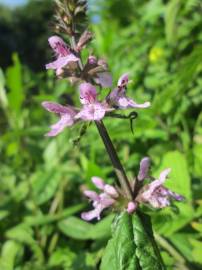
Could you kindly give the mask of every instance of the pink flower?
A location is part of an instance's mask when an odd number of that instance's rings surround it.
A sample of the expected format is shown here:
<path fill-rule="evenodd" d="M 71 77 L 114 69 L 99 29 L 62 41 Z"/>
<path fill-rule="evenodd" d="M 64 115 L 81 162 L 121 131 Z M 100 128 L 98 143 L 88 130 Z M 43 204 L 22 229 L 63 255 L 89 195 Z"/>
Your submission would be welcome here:
<path fill-rule="evenodd" d="M 80 111 L 75 117 L 77 119 L 81 118 L 82 119 L 85 121 L 98 121 L 102 119 L 107 111 L 111 111 L 112 109 L 108 107 L 109 106 L 105 103 L 102 103 L 97 100 L 97 96 L 96 89 L 92 84 L 88 83 L 82 83 L 80 86 L 80 100 L 83 105 L 83 107 Z"/>
<path fill-rule="evenodd" d="M 94 209 L 92 210 L 87 212 L 83 212 L 81 215 L 82 219 L 89 221 L 95 218 L 100 219 L 101 212 L 105 209 L 113 205 L 116 201 L 119 195 L 115 188 L 112 186 L 104 183 L 104 182 L 101 178 L 97 177 L 92 177 L 92 181 L 98 189 L 104 191 L 99 194 L 94 191 L 88 190 L 84 191 L 84 195 L 89 198 L 92 203 Z"/>
<path fill-rule="evenodd" d="M 109 108 L 108 104 L 104 102 L 102 103 L 97 100 L 97 96 L 96 89 L 94 86 L 89 83 L 82 83 L 80 86 L 80 100 L 82 105 L 83 103 L 83 108 L 82 106 L 81 110 L 75 108 L 71 106 L 63 106 L 59 104 L 51 102 L 46 102 L 48 101 L 43 102 L 42 105 L 45 109 L 51 112 L 53 112 L 59 115 L 60 116 L 60 120 L 55 124 L 51 126 L 51 131 L 45 135 L 50 136 L 55 136 L 62 132 L 65 127 L 72 126 L 79 119 L 81 119 L 85 121 L 99 121 L 105 116 L 106 112 L 114 110 L 111 108 Z"/>
<path fill-rule="evenodd" d="M 114 89 L 110 94 L 108 98 L 109 102 L 110 103 L 115 106 L 121 109 L 132 108 L 146 108 L 150 106 L 150 102 L 146 102 L 142 104 L 139 104 L 130 98 L 126 96 L 126 91 L 128 82 L 129 82 L 128 78 L 128 74 L 123 74 L 119 79 L 118 81 L 117 88 Z"/>
<path fill-rule="evenodd" d="M 55 124 L 51 126 L 51 131 L 46 134 L 46 136 L 55 136 L 62 132 L 66 126 L 67 127 L 72 126 L 75 122 L 74 116 L 76 115 L 76 112 L 72 107 L 68 106 L 64 106 L 56 103 L 44 101 L 42 104 L 43 107 L 50 112 L 53 112 L 59 115 L 60 116 L 60 120 Z"/>
<path fill-rule="evenodd" d="M 74 55 L 70 50 L 65 43 L 60 37 L 56 36 L 51 36 L 48 41 L 51 47 L 54 51 L 57 59 L 54 61 L 46 65 L 46 69 L 52 69 L 56 70 L 56 74 L 59 75 L 62 73 L 62 69 L 69 66 L 70 68 L 72 64 L 73 64 L 79 60 L 79 58 Z"/>
<path fill-rule="evenodd" d="M 170 200 L 173 199 L 179 201 L 183 200 L 183 196 L 171 191 L 165 187 L 163 185 L 167 177 L 171 170 L 172 169 L 166 169 L 160 174 L 159 179 L 154 180 L 152 183 L 146 186 L 144 191 L 138 195 L 137 200 L 137 201 L 147 203 L 149 203 L 152 207 L 157 208 L 163 208 L 170 205 Z"/>

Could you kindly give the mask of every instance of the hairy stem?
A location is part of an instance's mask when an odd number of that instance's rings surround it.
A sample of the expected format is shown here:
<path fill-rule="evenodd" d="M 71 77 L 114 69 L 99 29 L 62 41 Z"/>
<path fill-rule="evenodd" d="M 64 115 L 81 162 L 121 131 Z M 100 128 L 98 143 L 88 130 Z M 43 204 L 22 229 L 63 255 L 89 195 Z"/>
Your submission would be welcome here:
<path fill-rule="evenodd" d="M 125 194 L 128 198 L 128 199 L 132 200 L 133 198 L 133 196 L 130 184 L 123 167 L 118 156 L 114 146 L 111 140 L 104 124 L 102 121 L 97 121 L 95 122 L 98 129 L 100 135 L 102 139 L 109 156 L 113 166 L 118 179 L 121 186 L 122 187 Z"/>

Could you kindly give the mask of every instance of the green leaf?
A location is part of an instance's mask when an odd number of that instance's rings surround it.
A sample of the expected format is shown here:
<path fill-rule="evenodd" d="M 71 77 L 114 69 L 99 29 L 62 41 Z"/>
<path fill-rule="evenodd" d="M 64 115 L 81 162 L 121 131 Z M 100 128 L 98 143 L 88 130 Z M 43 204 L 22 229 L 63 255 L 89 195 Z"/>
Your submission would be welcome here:
<path fill-rule="evenodd" d="M 111 225 L 113 221 L 114 217 L 114 215 L 112 214 L 104 218 L 100 221 L 95 224 L 91 229 L 90 234 L 91 239 L 98 239 L 109 238 L 111 235 Z"/>
<path fill-rule="evenodd" d="M 33 191 L 33 195 L 35 200 L 38 205 L 40 205 L 46 202 L 53 197 L 57 189 L 62 177 L 60 173 L 60 170 L 50 169 L 52 170 L 42 171 L 38 170 L 37 172 L 33 174 L 31 179 Z"/>
<path fill-rule="evenodd" d="M 171 167 L 171 172 L 169 175 L 169 180 L 167 180 L 165 185 L 169 188 L 178 193 L 179 193 L 184 196 L 187 200 L 191 201 L 192 197 L 191 190 L 191 182 L 189 173 L 188 169 L 188 165 L 184 154 L 183 154 L 178 151 L 173 151 L 165 154 L 163 158 L 161 168 L 163 169 Z"/>
<path fill-rule="evenodd" d="M 82 220 L 76 217 L 70 217 L 66 219 L 59 222 L 58 224 L 58 228 L 66 235 L 75 239 L 85 240 L 90 238 L 90 232 L 93 225 Z"/>
<path fill-rule="evenodd" d="M 196 46 L 193 50 L 188 56 L 184 57 L 179 68 L 179 70 L 173 78 L 172 83 L 168 84 L 168 86 L 162 91 L 157 93 L 154 97 L 154 99 L 152 103 L 152 111 L 155 115 L 156 114 L 161 112 L 168 113 L 171 108 L 176 108 L 176 100 L 174 103 L 172 99 L 173 98 L 179 97 L 181 102 L 181 97 L 184 92 L 188 90 L 189 83 L 193 82 L 193 81 L 195 77 L 201 69 L 202 45 L 198 45 L 200 46 Z"/>
<path fill-rule="evenodd" d="M 2 106 L 4 109 L 7 108 L 8 104 L 8 102 L 5 89 L 5 80 L 3 72 L 1 68 L 0 69 L 0 102 Z"/>
<path fill-rule="evenodd" d="M 112 239 L 110 239 L 107 245 L 101 264 L 101 270 L 137 270 L 135 269 L 162 270 L 163 268 L 161 262 L 161 258 L 157 255 L 158 251 L 153 237 L 152 230 L 150 229 L 151 225 L 149 219 L 141 214 L 141 215 L 138 214 L 130 215 L 124 211 L 123 213 L 116 217 L 113 227 Z"/>
<path fill-rule="evenodd" d="M 2 248 L 0 260 L 0 269 L 5 270 L 14 270 L 15 260 L 20 251 L 22 247 L 21 244 L 18 243 L 14 241 L 10 240 L 9 240 L 5 242 Z"/>
<path fill-rule="evenodd" d="M 177 37 L 176 33 L 177 29 L 177 20 L 178 16 L 177 16 L 180 10 L 181 2 L 181 0 L 170 0 L 166 8 L 165 21 L 165 29 L 167 42 L 170 44 L 174 44 L 176 41 Z"/>
<path fill-rule="evenodd" d="M 193 250 L 192 248 L 192 253 L 191 253 L 195 262 L 202 264 L 202 258 L 201 254 L 202 246 L 202 242 L 198 240 L 192 239 L 190 239 L 190 243 L 191 243 Z"/>
<path fill-rule="evenodd" d="M 41 249 L 36 241 L 33 237 L 33 230 L 28 226 L 24 224 L 20 224 L 12 228 L 7 231 L 6 232 L 6 237 L 10 239 L 14 240 L 23 244 L 25 244 L 30 247 L 30 248 L 33 252 L 37 261 L 41 262 L 44 260 L 43 255 L 43 253 Z"/>
<path fill-rule="evenodd" d="M 58 248 L 51 256 L 49 260 L 49 265 L 52 267 L 64 267 L 64 269 L 72 269 L 72 265 L 77 256 L 76 255 L 76 254 L 71 251 L 68 247 L 64 248 Z"/>
<path fill-rule="evenodd" d="M 15 112 L 16 114 L 20 111 L 22 103 L 24 99 L 23 89 L 22 78 L 22 70 L 20 62 L 17 54 L 13 54 L 12 58 L 14 64 L 6 70 L 6 80 L 8 87 L 10 91 L 8 95 L 9 106 L 11 110 Z"/>
<path fill-rule="evenodd" d="M 72 238 L 82 240 L 92 240 L 101 239 L 109 237 L 111 233 L 110 229 L 112 221 L 114 217 L 114 215 L 110 215 L 105 218 L 93 225 L 93 224 L 84 221 L 79 218 L 75 217 L 70 217 L 59 222 L 58 225 L 59 229 L 66 235 Z"/>
<path fill-rule="evenodd" d="M 151 222 L 149 216 L 140 213 L 132 216 L 133 231 L 135 244 L 136 244 L 136 256 L 138 257 L 140 266 L 145 270 L 153 270 L 164 269 L 164 268 L 161 257 L 160 256 L 158 248 L 154 239 Z"/>
<path fill-rule="evenodd" d="M 25 223 L 30 226 L 36 226 L 43 225 L 47 224 L 52 223 L 61 219 L 63 219 L 74 214 L 75 214 L 83 209 L 85 205 L 83 204 L 77 204 L 79 205 L 72 206 L 65 209 L 61 212 L 57 214 L 53 215 L 54 214 L 42 215 L 30 216 L 26 216 L 24 219 L 24 223 Z"/>
<path fill-rule="evenodd" d="M 202 223 L 194 222 L 192 222 L 191 225 L 195 230 L 202 234 Z"/>
<path fill-rule="evenodd" d="M 5 210 L 0 210 L 0 221 L 7 217 L 9 215 L 9 211 Z"/>

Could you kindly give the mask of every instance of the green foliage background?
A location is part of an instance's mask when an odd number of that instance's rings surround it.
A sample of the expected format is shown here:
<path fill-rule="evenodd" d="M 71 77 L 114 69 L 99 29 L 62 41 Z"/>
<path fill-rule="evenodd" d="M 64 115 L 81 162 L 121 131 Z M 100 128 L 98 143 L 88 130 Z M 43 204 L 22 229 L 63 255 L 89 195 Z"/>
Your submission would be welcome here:
<path fill-rule="evenodd" d="M 78 137 L 80 126 L 68 129 L 56 138 L 45 138 L 44 134 L 56 118 L 42 109 L 40 103 L 45 100 L 50 100 L 63 103 L 69 102 L 76 103 L 78 98 L 77 90 L 72 87 L 64 80 L 56 80 L 53 73 L 44 71 L 44 64 L 50 61 L 51 54 L 46 40 L 52 30 L 50 18 L 54 10 L 51 1 L 31 1 L 27 6 L 11 11 L 1 6 L 0 30 L 5 34 L 0 36 L 2 46 L 0 56 L 2 68 L 0 72 L 0 245 L 0 270 L 7 270 L 75 270 L 84 270 L 99 269 L 100 259 L 111 233 L 110 227 L 113 219 L 113 214 L 107 215 L 99 223 L 89 224 L 80 219 L 80 212 L 89 207 L 82 195 L 82 189 L 86 186 L 93 188 L 90 181 L 91 176 L 100 176 L 110 183 L 114 181 L 115 176 L 96 129 L 92 124 L 76 147 L 72 141 Z M 139 101 L 151 100 L 152 105 L 150 109 L 139 111 L 139 116 L 135 121 L 133 135 L 128 121 L 106 119 L 105 121 L 128 175 L 132 179 L 137 172 L 140 159 L 148 154 L 151 158 L 153 174 L 157 175 L 162 168 L 172 167 L 172 174 L 166 185 L 186 197 L 186 201 L 161 211 L 153 212 L 147 209 L 151 216 L 157 240 L 162 252 L 163 259 L 168 269 L 187 269 L 194 270 L 201 269 L 202 231 L 202 114 L 201 110 L 202 100 L 202 4 L 200 0 L 172 0 L 168 1 L 158 0 L 102 0 L 97 1 L 91 0 L 89 14 L 92 29 L 96 35 L 92 43 L 95 54 L 107 58 L 113 77 L 114 86 L 121 73 L 129 71 L 132 82 L 129 87 L 129 94 Z"/>

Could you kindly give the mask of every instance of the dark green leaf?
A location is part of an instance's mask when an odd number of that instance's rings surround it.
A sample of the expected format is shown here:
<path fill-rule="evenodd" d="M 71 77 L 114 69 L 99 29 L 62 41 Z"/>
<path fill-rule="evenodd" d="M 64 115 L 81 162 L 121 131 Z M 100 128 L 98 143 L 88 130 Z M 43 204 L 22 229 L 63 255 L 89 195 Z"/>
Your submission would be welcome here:
<path fill-rule="evenodd" d="M 138 269 L 151 270 L 161 270 L 165 268 L 163 268 L 159 252 L 154 240 L 151 228 L 151 224 L 149 218 L 138 214 L 130 215 L 125 212 L 117 216 L 115 222 L 113 226 L 112 239 L 109 241 L 104 254 L 101 265 L 101 270 L 134 270 Z"/>

